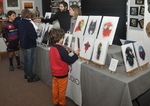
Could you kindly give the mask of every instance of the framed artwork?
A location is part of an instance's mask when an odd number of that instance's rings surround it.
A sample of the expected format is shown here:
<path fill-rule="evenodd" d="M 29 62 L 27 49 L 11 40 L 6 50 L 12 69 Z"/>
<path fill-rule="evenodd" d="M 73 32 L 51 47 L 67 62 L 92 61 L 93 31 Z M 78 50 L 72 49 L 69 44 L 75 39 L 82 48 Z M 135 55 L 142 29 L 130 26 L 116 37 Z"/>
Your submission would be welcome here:
<path fill-rule="evenodd" d="M 140 19 L 142 20 L 139 20 L 139 25 L 141 29 L 144 27 L 144 19 Z"/>
<path fill-rule="evenodd" d="M 135 0 L 135 4 L 143 5 L 144 4 L 144 0 Z"/>
<path fill-rule="evenodd" d="M 48 39 L 50 30 L 53 28 L 53 25 L 51 25 L 48 23 L 46 23 L 44 30 L 44 32 L 42 42 L 44 45 L 49 45 L 49 40 Z"/>
<path fill-rule="evenodd" d="M 26 8 L 30 10 L 31 12 L 34 8 L 35 9 L 34 1 L 22 1 L 22 8 L 25 9 Z"/>
<path fill-rule="evenodd" d="M 150 22 L 148 22 L 145 29 L 147 36 L 150 37 Z"/>
<path fill-rule="evenodd" d="M 53 13 L 49 12 L 46 12 L 45 15 L 44 19 L 50 19 L 51 18 L 51 14 Z"/>
<path fill-rule="evenodd" d="M 103 66 L 105 63 L 106 58 L 109 45 L 108 41 L 104 41 L 97 39 L 96 40 L 94 44 L 94 49 L 92 57 L 92 61 L 98 63 L 102 64 Z"/>
<path fill-rule="evenodd" d="M 5 0 L 6 4 L 6 10 L 19 10 L 20 8 L 20 0 Z"/>
<path fill-rule="evenodd" d="M 82 36 L 84 35 L 84 32 L 88 18 L 88 16 L 78 16 L 75 26 L 73 32 L 73 36 L 79 35 Z"/>
<path fill-rule="evenodd" d="M 78 49 L 79 47 L 81 49 L 82 48 L 83 40 L 84 37 L 79 35 L 77 35 L 76 37 L 75 35 L 75 40 L 73 44 L 74 45 L 73 48 L 74 51 Z"/>
<path fill-rule="evenodd" d="M 130 26 L 134 27 L 138 27 L 138 19 L 134 18 L 130 18 Z"/>
<path fill-rule="evenodd" d="M 144 65 L 144 64 L 148 63 L 148 61 L 147 54 L 146 54 L 143 41 L 138 41 L 134 43 L 135 52 L 136 54 L 139 65 L 140 66 Z"/>
<path fill-rule="evenodd" d="M 37 32 L 37 37 L 36 41 L 39 43 L 41 43 L 43 39 L 44 31 L 45 33 L 44 29 L 46 24 L 44 23 L 37 23 L 38 29 L 37 30 L 38 34 Z"/>
<path fill-rule="evenodd" d="M 93 38 L 85 37 L 83 42 L 82 47 L 80 50 L 81 50 L 80 53 L 80 57 L 82 57 L 89 60 L 91 59 L 92 54 L 94 46 L 94 39 Z"/>
<path fill-rule="evenodd" d="M 128 43 L 130 44 L 123 45 L 121 46 L 123 57 L 124 62 L 126 70 L 126 72 L 128 72 L 138 67 L 135 54 L 134 48 L 132 43 Z"/>
<path fill-rule="evenodd" d="M 100 25 L 100 30 L 97 38 L 101 40 L 105 40 L 109 42 L 109 45 L 113 45 L 112 44 L 114 37 L 117 27 L 119 19 L 119 17 L 104 16 L 102 20 L 101 27 Z"/>
<path fill-rule="evenodd" d="M 145 16 L 144 15 L 145 7 L 144 6 L 140 6 L 140 8 L 139 15 Z"/>
<path fill-rule="evenodd" d="M 138 7 L 130 7 L 130 15 L 138 15 Z"/>
<path fill-rule="evenodd" d="M 88 22 L 85 30 L 85 34 L 84 35 L 88 37 L 95 38 L 96 39 L 98 32 L 98 31 L 102 17 L 103 16 L 89 16 Z"/>
<path fill-rule="evenodd" d="M 63 41 L 63 45 L 67 47 L 71 47 L 72 38 L 72 34 L 66 33 Z"/>

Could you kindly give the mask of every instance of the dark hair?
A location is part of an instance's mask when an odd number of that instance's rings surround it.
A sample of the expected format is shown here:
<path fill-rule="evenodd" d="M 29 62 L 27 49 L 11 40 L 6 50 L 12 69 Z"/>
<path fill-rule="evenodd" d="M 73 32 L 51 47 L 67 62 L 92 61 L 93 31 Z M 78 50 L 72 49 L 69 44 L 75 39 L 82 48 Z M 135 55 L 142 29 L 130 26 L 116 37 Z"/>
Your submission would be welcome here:
<path fill-rule="evenodd" d="M 31 18 L 31 14 L 30 10 L 29 10 L 26 8 L 22 10 L 21 15 L 22 18 Z"/>
<path fill-rule="evenodd" d="M 50 45 L 56 43 L 58 43 L 60 40 L 61 39 L 64 37 L 65 33 L 65 31 L 61 28 L 52 28 L 50 31 L 48 39 L 49 39 Z"/>
<path fill-rule="evenodd" d="M 63 1 L 62 1 L 58 3 L 63 5 L 63 6 L 68 8 L 68 6 L 67 2 Z"/>
<path fill-rule="evenodd" d="M 7 17 L 12 15 L 13 14 L 17 14 L 13 11 L 8 11 L 7 13 Z"/>

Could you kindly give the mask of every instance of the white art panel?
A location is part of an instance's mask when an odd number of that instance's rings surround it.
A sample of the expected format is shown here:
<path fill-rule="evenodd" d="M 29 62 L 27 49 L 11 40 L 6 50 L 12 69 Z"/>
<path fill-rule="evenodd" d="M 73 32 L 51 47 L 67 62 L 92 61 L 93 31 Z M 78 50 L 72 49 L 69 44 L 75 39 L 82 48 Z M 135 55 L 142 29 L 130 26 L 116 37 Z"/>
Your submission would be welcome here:
<path fill-rule="evenodd" d="M 84 38 L 83 36 L 77 35 L 75 38 L 73 50 L 76 51 L 79 47 L 81 50 L 83 42 Z"/>
<path fill-rule="evenodd" d="M 45 30 L 44 31 L 45 27 L 45 23 L 38 23 L 37 25 L 38 27 L 37 32 L 38 30 L 37 36 L 38 36 L 36 40 L 38 43 L 41 43 L 43 39 L 43 37 Z"/>
<path fill-rule="evenodd" d="M 139 65 L 140 66 L 144 65 L 144 64 L 148 63 L 148 60 L 147 55 L 145 51 L 143 41 L 138 41 L 134 43 L 134 46 L 137 58 Z"/>
<path fill-rule="evenodd" d="M 63 41 L 63 45 L 67 47 L 71 47 L 72 38 L 72 34 L 66 33 Z"/>
<path fill-rule="evenodd" d="M 51 14 L 53 13 L 49 12 L 46 12 L 45 15 L 44 19 L 50 19 L 51 18 Z"/>
<path fill-rule="evenodd" d="M 86 27 L 85 34 L 83 34 L 87 37 L 95 38 L 96 39 L 98 32 L 98 31 L 102 17 L 103 16 L 89 16 L 88 22 Z"/>
<path fill-rule="evenodd" d="M 103 65 L 105 64 L 105 62 L 107 54 L 109 44 L 108 41 L 104 41 L 97 39 L 96 40 L 94 44 L 94 50 L 92 58 L 92 61 L 95 62 L 99 63 Z"/>
<path fill-rule="evenodd" d="M 83 36 L 86 25 L 88 18 L 88 16 L 78 16 L 75 26 L 73 32 L 73 36 L 77 36 L 78 35 Z"/>
<path fill-rule="evenodd" d="M 98 36 L 98 39 L 103 40 L 109 41 L 109 44 L 112 45 L 112 44 L 116 30 L 118 24 L 119 18 L 119 17 L 104 16 L 102 20 L 102 22 Z"/>
<path fill-rule="evenodd" d="M 82 57 L 86 59 L 90 60 L 92 55 L 94 44 L 94 39 L 93 38 L 85 37 L 83 42 L 81 51 L 80 52 L 80 57 Z"/>
<path fill-rule="evenodd" d="M 44 29 L 44 33 L 42 42 L 45 46 L 45 44 L 48 45 L 49 44 L 49 40 L 48 39 L 50 30 L 53 28 L 53 25 L 52 25 L 48 23 L 47 22 Z"/>
<path fill-rule="evenodd" d="M 128 72 L 138 67 L 135 54 L 134 48 L 132 43 L 124 45 L 121 46 L 123 57 L 126 70 L 126 72 Z"/>

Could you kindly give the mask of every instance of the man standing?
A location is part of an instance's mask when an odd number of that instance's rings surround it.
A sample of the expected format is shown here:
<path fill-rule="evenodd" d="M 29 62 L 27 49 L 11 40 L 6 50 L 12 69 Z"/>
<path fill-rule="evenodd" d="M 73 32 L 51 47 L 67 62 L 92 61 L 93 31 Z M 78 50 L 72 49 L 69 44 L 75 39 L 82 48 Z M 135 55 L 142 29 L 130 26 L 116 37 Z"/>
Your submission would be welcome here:
<path fill-rule="evenodd" d="M 70 29 L 70 23 L 71 17 L 69 13 L 68 6 L 68 4 L 66 2 L 62 1 L 60 2 L 59 3 L 59 10 L 61 11 L 59 11 L 53 16 L 49 19 L 35 19 L 32 21 L 37 22 L 41 22 L 39 21 L 44 22 L 46 22 L 44 23 L 48 22 L 52 24 L 53 21 L 58 20 L 59 24 L 60 24 L 60 28 L 64 29 L 65 33 L 66 32 Z"/>

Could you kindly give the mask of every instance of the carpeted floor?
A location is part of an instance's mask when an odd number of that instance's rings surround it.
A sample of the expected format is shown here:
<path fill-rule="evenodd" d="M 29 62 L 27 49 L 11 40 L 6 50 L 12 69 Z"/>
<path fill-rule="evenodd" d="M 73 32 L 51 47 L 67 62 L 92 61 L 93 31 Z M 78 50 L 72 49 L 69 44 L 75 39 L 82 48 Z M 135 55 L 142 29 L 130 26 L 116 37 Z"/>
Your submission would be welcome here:
<path fill-rule="evenodd" d="M 26 79 L 24 79 L 24 73 L 23 71 L 16 68 L 16 61 L 14 57 L 14 64 L 15 70 L 13 71 L 9 71 L 8 54 L 3 54 L 2 56 L 2 60 L 0 63 L 0 106 L 53 106 L 51 91 L 51 88 L 42 82 L 41 80 L 36 82 L 28 83 Z M 78 106 L 71 101 L 67 99 L 67 105 L 65 106 Z"/>

